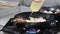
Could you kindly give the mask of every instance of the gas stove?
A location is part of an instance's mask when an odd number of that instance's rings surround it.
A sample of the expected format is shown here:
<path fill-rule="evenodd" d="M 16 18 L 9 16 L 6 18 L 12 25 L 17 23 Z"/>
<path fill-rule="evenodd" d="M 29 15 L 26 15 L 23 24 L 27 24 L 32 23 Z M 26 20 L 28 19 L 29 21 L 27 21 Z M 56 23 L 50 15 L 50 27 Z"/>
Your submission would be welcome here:
<path fill-rule="evenodd" d="M 58 18 L 56 21 L 54 18 L 54 22 L 53 20 L 50 24 L 47 25 L 47 24 L 42 25 L 44 24 L 41 25 L 41 24 L 31 26 L 27 26 L 30 24 L 19 24 L 17 23 L 16 25 L 16 22 L 12 21 L 16 18 L 11 18 L 8 22 L 3 29 L 3 31 L 9 32 L 13 34 L 56 34 L 60 33 L 60 24 Z"/>
<path fill-rule="evenodd" d="M 16 22 L 16 21 L 14 20 L 15 18 L 24 18 L 24 19 L 27 19 L 28 16 L 30 15 L 31 12 L 24 12 L 24 13 L 19 13 L 19 14 L 17 14 L 13 18 L 10 18 L 10 20 L 8 21 L 8 23 L 5 25 L 5 27 L 3 28 L 3 31 L 9 32 L 13 34 L 60 34 L 60 14 L 46 14 L 46 13 L 38 13 L 38 14 L 35 13 L 35 14 L 33 14 L 34 17 L 36 15 L 36 17 L 40 17 L 40 14 L 42 17 L 46 18 L 49 22 L 45 22 L 45 23 L 38 23 L 38 24 L 31 25 L 26 23 L 24 24 L 23 23 L 21 23 L 20 24 Z M 56 11 L 56 10 L 52 10 L 52 11 Z M 49 10 L 48 10 L 49 11 Z M 51 11 L 51 10 L 50 11 Z M 54 12 L 53 13 L 54 13 Z"/>

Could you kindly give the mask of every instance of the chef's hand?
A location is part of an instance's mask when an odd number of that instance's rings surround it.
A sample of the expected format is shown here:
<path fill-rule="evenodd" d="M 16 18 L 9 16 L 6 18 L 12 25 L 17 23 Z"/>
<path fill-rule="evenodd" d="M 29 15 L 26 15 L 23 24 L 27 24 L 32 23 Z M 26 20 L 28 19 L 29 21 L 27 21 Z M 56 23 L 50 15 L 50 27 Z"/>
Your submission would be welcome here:
<path fill-rule="evenodd" d="M 32 0 L 36 2 L 38 3 L 43 1 L 41 0 Z"/>

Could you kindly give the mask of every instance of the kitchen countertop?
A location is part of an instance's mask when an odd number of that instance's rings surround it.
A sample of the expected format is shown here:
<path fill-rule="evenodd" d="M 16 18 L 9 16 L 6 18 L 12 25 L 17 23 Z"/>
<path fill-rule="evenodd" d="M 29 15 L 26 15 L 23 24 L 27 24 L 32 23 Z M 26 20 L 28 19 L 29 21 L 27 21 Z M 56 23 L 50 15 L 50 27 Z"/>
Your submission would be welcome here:
<path fill-rule="evenodd" d="M 6 32 L 1 31 L 0 30 L 0 34 L 11 34 Z"/>
<path fill-rule="evenodd" d="M 19 33 L 12 33 L 1 31 L 0 30 L 0 34 L 21 34 Z"/>

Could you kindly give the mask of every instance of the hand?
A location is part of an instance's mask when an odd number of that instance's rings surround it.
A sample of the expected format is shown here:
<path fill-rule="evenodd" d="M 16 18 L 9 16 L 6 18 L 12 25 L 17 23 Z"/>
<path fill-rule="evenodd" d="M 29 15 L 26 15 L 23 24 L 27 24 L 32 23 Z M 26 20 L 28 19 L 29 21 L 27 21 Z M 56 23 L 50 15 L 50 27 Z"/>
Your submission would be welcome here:
<path fill-rule="evenodd" d="M 43 1 L 41 0 L 32 0 L 36 2 L 38 3 Z"/>

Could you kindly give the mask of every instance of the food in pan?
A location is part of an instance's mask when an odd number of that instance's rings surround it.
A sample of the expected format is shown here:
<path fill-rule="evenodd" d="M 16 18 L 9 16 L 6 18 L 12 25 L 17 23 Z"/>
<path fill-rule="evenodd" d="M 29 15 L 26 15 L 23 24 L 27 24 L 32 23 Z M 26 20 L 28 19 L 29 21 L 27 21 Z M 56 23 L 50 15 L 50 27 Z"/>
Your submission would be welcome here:
<path fill-rule="evenodd" d="M 45 21 L 47 20 L 42 17 L 36 18 L 30 17 L 30 20 L 25 20 L 28 22 L 47 22 Z"/>
<path fill-rule="evenodd" d="M 17 18 L 15 19 L 17 23 L 26 23 L 26 20 L 25 20 L 21 18 Z"/>
<path fill-rule="evenodd" d="M 31 22 L 35 23 L 38 22 L 47 22 L 45 21 L 47 20 L 42 17 L 36 18 L 30 17 L 30 20 L 27 19 L 25 20 L 21 18 L 17 18 L 15 19 L 18 23 L 22 23 Z"/>

